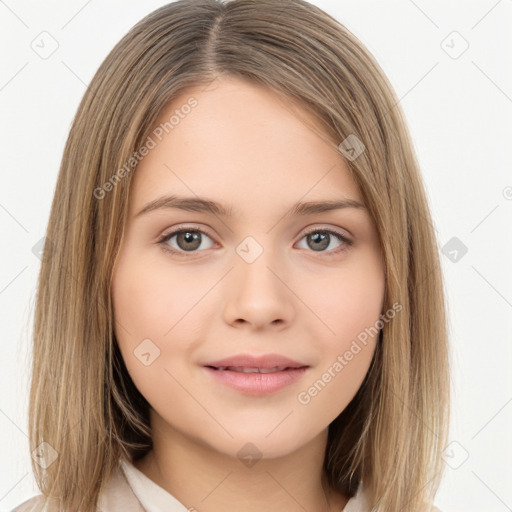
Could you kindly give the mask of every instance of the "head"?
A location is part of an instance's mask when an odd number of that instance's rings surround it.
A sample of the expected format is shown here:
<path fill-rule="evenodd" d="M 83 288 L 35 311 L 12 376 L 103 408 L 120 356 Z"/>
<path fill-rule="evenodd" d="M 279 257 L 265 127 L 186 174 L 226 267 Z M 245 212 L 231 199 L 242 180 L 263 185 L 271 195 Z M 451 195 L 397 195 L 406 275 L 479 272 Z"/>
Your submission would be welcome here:
<path fill-rule="evenodd" d="M 378 328 L 360 342 L 356 338 L 379 320 L 384 303 L 385 275 L 378 232 L 358 187 L 338 147 L 305 111 L 302 116 L 266 87 L 226 75 L 216 79 L 213 84 L 191 88 L 178 95 L 162 112 L 154 131 L 192 101 L 196 106 L 167 134 L 163 134 L 155 146 L 138 165 L 131 184 L 126 230 L 113 273 L 112 286 L 116 339 L 131 379 L 154 410 L 154 421 L 180 432 L 235 458 L 242 447 L 251 441 L 266 458 L 287 454 L 323 434 L 353 398 L 367 374 L 378 339 Z M 234 390 L 216 382 L 217 375 L 211 375 L 207 365 L 238 354 L 265 355 L 276 353 L 309 367 L 299 381 L 279 391 L 263 395 L 248 391 Z M 296 213 L 294 203 L 347 201 L 344 208 Z M 221 204 L 226 212 L 201 211 L 190 203 L 201 198 Z M 167 196 L 179 196 L 184 210 L 169 206 L 153 207 Z M 310 389 L 332 366 L 335 373 L 319 388 Z M 189 227 L 188 238 L 175 230 Z M 354 355 L 342 361 L 353 343 Z M 294 411 L 283 423 L 283 411 Z M 141 361 L 140 353 L 151 354 Z"/>
<path fill-rule="evenodd" d="M 157 421 L 233 458 L 250 441 L 267 458 L 284 456 L 322 435 L 327 437 L 325 468 L 331 485 L 350 495 L 363 478 L 379 511 L 407 507 L 416 510 L 435 493 L 441 477 L 441 453 L 447 437 L 448 371 L 443 292 L 436 241 L 418 165 L 397 97 L 375 60 L 347 29 L 319 9 L 303 1 L 173 2 L 142 19 L 116 46 L 101 65 L 79 107 L 64 152 L 49 223 L 41 271 L 34 334 L 34 374 L 31 393 L 31 442 L 34 448 L 44 440 L 60 453 L 40 485 L 44 492 L 65 496 L 69 503 L 91 503 L 120 456 L 139 458 L 152 447 L 150 421 Z M 308 367 L 299 381 L 264 397 L 211 386 L 209 363 L 234 355 L 278 353 Z M 180 207 L 147 208 L 165 196 L 209 200 L 208 208 L 183 200 Z M 303 212 L 297 203 L 346 201 L 344 208 Z M 194 395 L 208 404 L 208 414 L 189 396 Z M 294 411 L 280 430 L 284 407 Z M 37 479 L 42 468 L 33 464 Z M 226 212 L 211 207 L 218 202 Z"/>

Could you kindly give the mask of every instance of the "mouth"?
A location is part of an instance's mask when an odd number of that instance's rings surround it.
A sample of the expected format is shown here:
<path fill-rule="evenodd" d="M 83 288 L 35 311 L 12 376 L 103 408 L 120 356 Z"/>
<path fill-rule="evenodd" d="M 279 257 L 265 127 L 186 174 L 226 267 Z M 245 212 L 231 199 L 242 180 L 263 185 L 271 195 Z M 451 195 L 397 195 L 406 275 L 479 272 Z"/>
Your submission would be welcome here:
<path fill-rule="evenodd" d="M 249 368 L 242 366 L 222 366 L 218 367 L 212 366 L 207 367 L 223 372 L 228 371 L 232 372 L 253 373 L 269 373 L 282 372 L 286 370 L 295 370 L 297 369 L 289 366 L 284 366 L 273 368 Z M 305 368 L 303 365 L 299 368 Z"/>
<path fill-rule="evenodd" d="M 244 367 L 224 366 L 224 367 L 206 366 L 209 368 L 220 371 L 227 371 L 245 373 L 260 373 L 264 374 L 280 372 L 291 370 L 294 370 L 302 368 L 307 368 L 307 366 L 293 367 L 284 367 L 286 366 L 272 368 L 254 367 Z"/>
<path fill-rule="evenodd" d="M 208 362 L 203 366 L 215 368 L 223 371 L 227 370 L 232 371 L 243 371 L 248 370 L 248 372 L 260 371 L 261 373 L 276 371 L 283 371 L 287 369 L 301 368 L 308 365 L 279 354 L 263 354 L 259 355 L 243 354 L 240 354 L 214 361 Z"/>
<path fill-rule="evenodd" d="M 241 355 L 202 365 L 216 383 L 220 383 L 246 395 L 260 396 L 273 393 L 295 383 L 302 378 L 310 366 L 275 354 L 271 354 L 263 356 L 257 356 Z"/>

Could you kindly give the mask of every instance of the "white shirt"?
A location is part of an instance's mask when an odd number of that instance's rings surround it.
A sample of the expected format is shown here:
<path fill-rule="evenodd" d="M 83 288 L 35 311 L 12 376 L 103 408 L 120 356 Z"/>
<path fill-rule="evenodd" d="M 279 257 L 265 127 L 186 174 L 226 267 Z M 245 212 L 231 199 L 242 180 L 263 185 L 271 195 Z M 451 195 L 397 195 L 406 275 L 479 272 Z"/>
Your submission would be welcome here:
<path fill-rule="evenodd" d="M 151 480 L 130 462 L 120 460 L 119 468 L 100 493 L 98 501 L 98 509 L 102 512 L 143 512 L 144 508 L 148 512 L 189 512 L 195 509 L 188 508 L 177 500 L 174 496 Z M 359 485 L 356 495 L 349 500 L 341 512 L 370 512 L 363 486 Z M 24 502 L 11 512 L 53 512 L 43 507 L 43 496 L 40 494 Z M 438 508 L 433 507 L 431 512 L 440 512 Z"/>
<path fill-rule="evenodd" d="M 121 460 L 121 465 L 124 471 L 125 476 L 134 492 L 137 497 L 148 512 L 189 512 L 189 509 L 182 504 L 171 494 L 159 486 L 136 468 L 133 464 Z M 346 505 L 341 512 L 369 512 L 369 510 L 365 505 L 364 497 L 362 492 L 358 492 Z M 102 508 L 100 503 L 100 508 L 110 512 L 108 506 Z M 358 490 L 361 491 L 361 485 Z"/>

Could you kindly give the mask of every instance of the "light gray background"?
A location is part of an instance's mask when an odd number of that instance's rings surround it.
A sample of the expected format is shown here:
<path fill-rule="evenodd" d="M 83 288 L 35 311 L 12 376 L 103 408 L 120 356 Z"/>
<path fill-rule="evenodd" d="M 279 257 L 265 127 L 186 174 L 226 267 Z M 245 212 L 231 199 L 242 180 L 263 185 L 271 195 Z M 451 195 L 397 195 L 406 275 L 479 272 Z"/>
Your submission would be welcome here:
<path fill-rule="evenodd" d="M 442 257 L 449 306 L 453 367 L 453 414 L 450 445 L 446 452 L 447 472 L 436 502 L 443 512 L 503 512 L 512 509 L 511 434 L 512 414 L 511 357 L 512 321 L 512 188 L 511 155 L 512 73 L 510 69 L 512 0 L 451 1 L 431 0 L 342 1 L 314 0 L 315 4 L 332 14 L 359 38 L 377 58 L 401 99 L 419 158 L 441 246 L 450 243 Z M 168 2 L 160 0 L 46 1 L 0 0 L 1 72 L 0 79 L 2 182 L 0 193 L 0 220 L 2 231 L 0 282 L 1 331 L 0 410 L 0 510 L 9 510 L 38 492 L 31 472 L 27 438 L 27 413 L 33 305 L 40 262 L 31 249 L 44 235 L 63 148 L 76 108 L 95 71 L 118 40 L 143 16 Z M 39 36 L 45 30 L 58 42 L 58 49 L 44 60 L 32 47 L 51 49 L 49 35 Z M 470 46 L 461 55 L 463 37 Z M 461 243 L 468 248 L 465 255 L 460 251 Z"/>

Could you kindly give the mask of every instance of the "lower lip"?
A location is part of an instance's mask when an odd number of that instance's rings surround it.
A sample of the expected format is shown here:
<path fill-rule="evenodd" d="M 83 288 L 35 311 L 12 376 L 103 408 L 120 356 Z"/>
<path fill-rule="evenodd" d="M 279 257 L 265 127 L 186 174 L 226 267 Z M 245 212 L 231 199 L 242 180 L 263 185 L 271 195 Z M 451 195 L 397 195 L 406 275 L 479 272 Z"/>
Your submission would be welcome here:
<path fill-rule="evenodd" d="M 227 370 L 217 370 L 210 367 L 204 367 L 215 379 L 228 386 L 240 392 L 251 395 L 258 396 L 266 395 L 277 391 L 295 383 L 303 377 L 308 367 L 305 367 L 269 373 L 246 373 Z"/>

